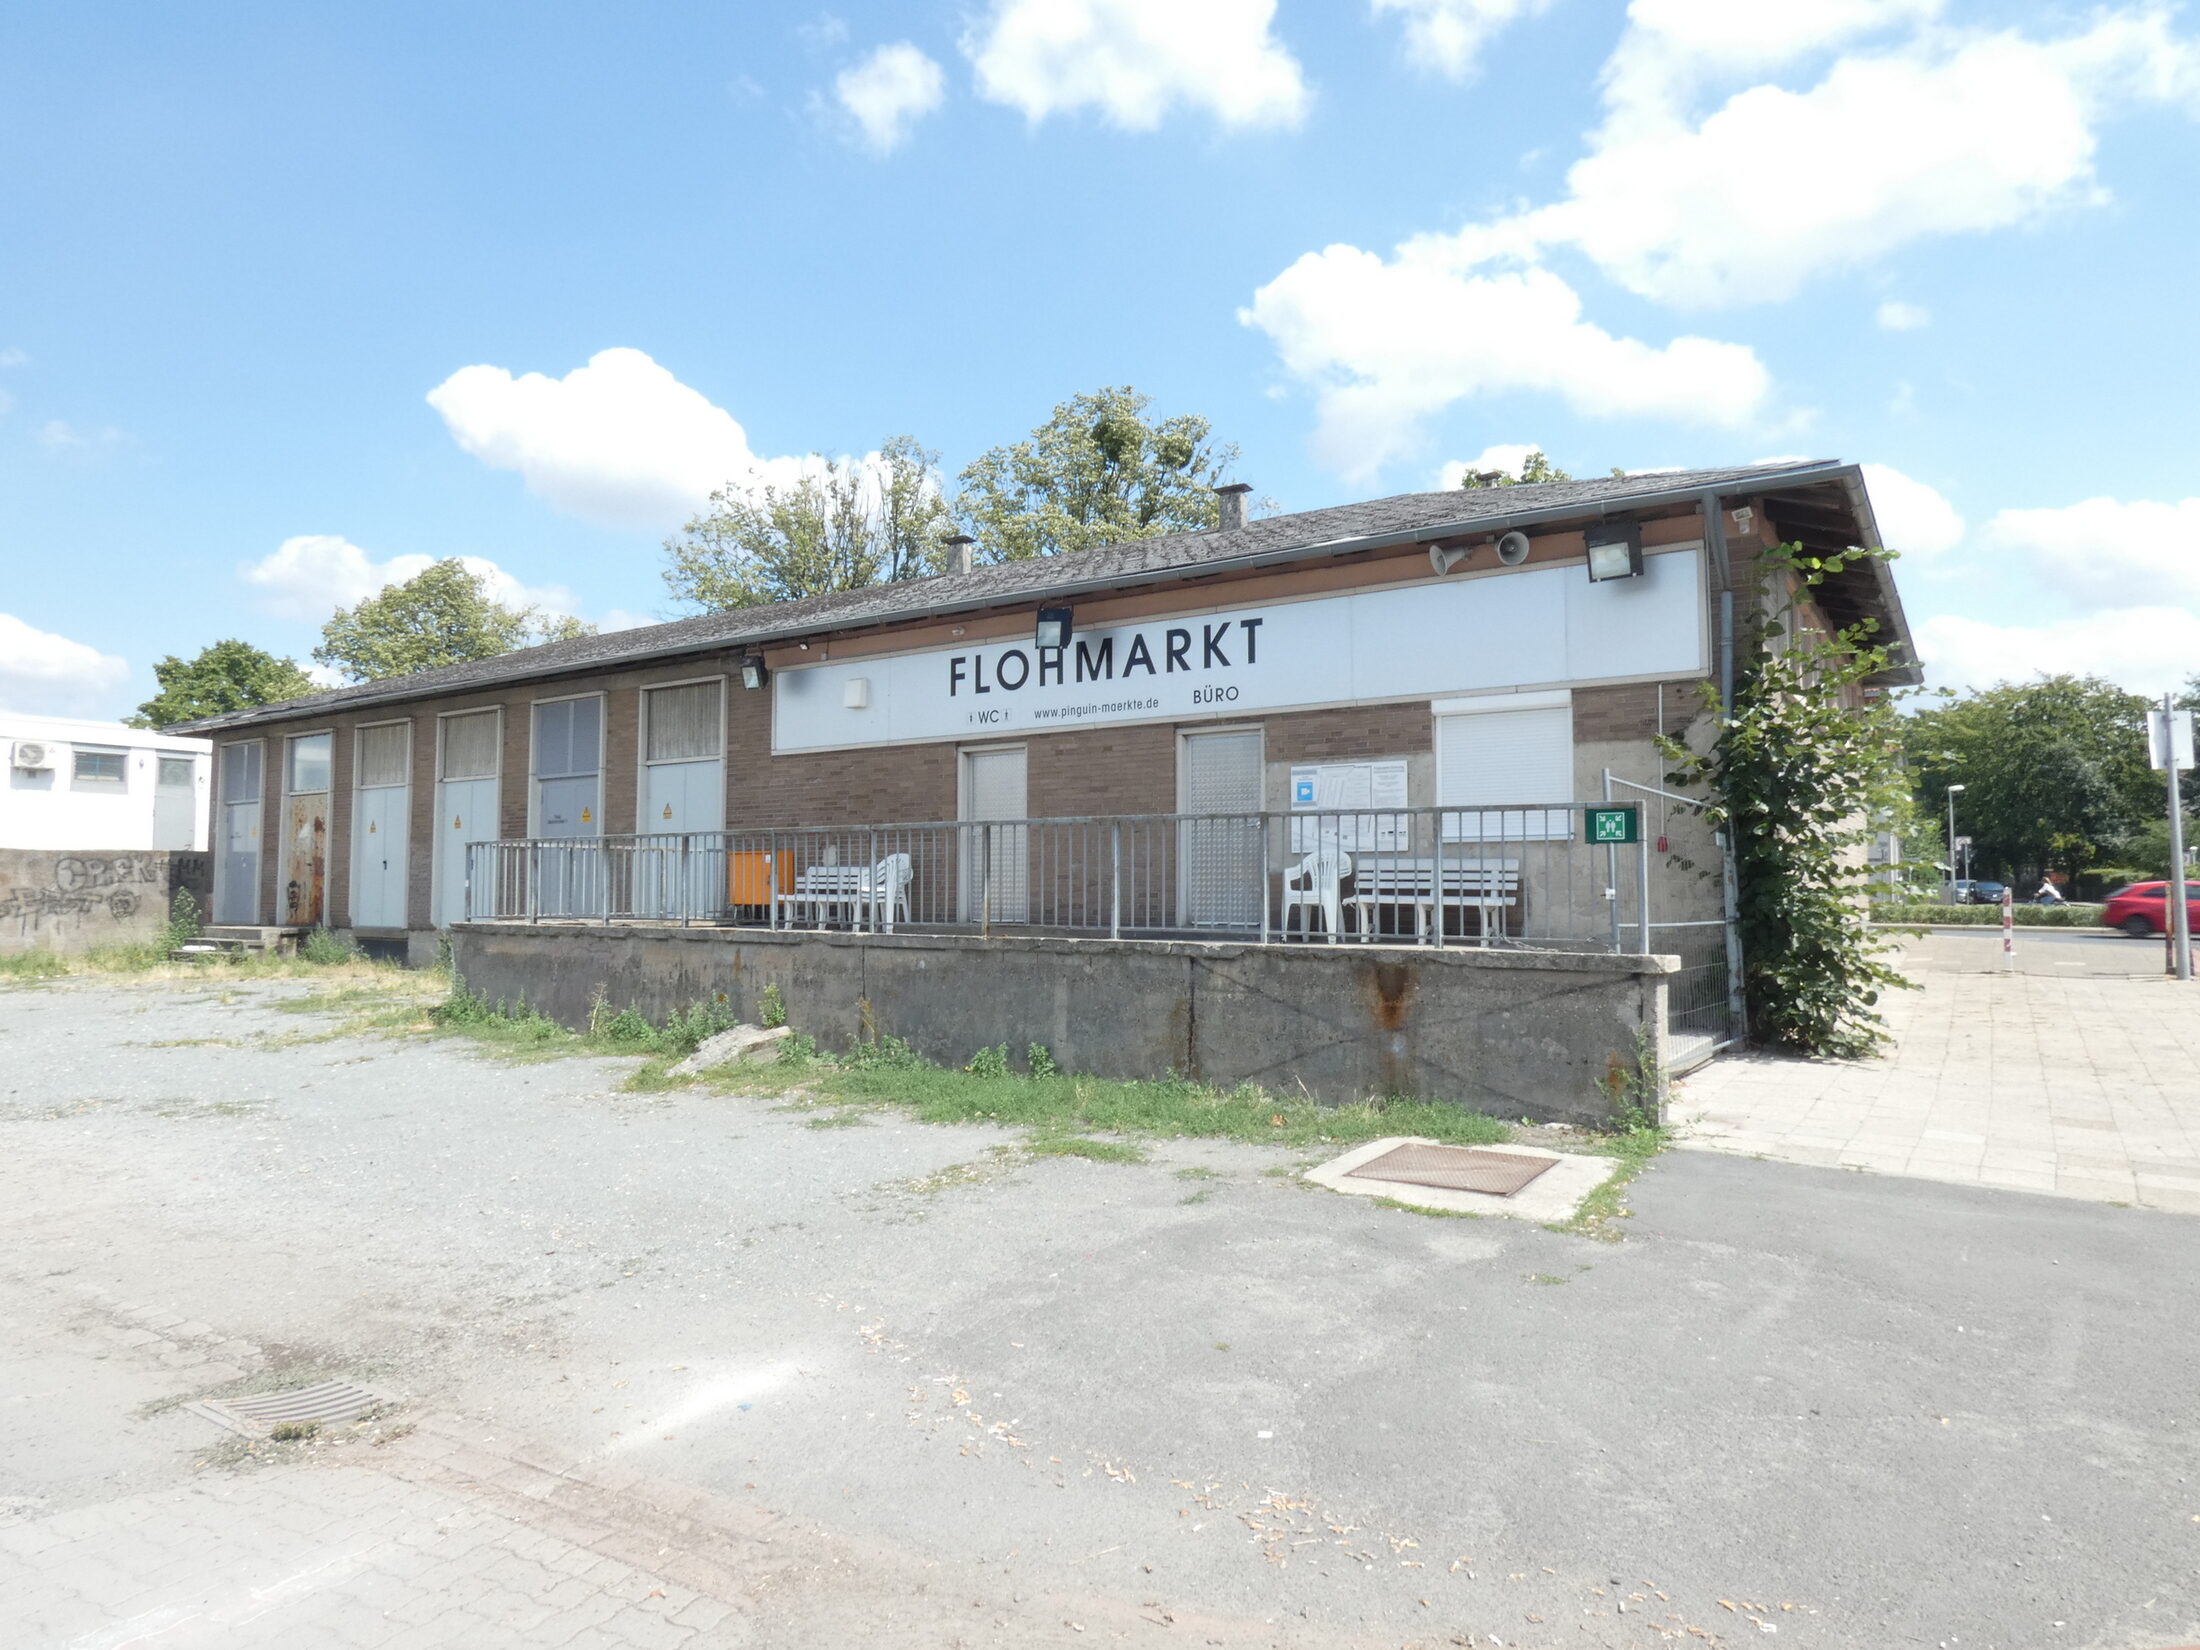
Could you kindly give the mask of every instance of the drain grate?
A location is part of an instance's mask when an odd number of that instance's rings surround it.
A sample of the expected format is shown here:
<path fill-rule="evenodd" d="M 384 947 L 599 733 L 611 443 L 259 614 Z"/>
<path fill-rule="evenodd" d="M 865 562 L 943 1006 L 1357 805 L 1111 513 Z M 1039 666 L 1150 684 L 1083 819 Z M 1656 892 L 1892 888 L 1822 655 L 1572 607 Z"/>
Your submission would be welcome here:
<path fill-rule="evenodd" d="M 384 1394 L 349 1380 L 336 1379 L 289 1390 L 192 1403 L 188 1408 L 247 1438 L 266 1438 L 277 1426 L 313 1423 L 334 1424 L 352 1421 L 386 1401 Z"/>
<path fill-rule="evenodd" d="M 1487 1150 L 1424 1144 L 1405 1144 L 1346 1172 L 1348 1177 L 1507 1196 L 1514 1194 L 1555 1165 L 1555 1160 Z"/>

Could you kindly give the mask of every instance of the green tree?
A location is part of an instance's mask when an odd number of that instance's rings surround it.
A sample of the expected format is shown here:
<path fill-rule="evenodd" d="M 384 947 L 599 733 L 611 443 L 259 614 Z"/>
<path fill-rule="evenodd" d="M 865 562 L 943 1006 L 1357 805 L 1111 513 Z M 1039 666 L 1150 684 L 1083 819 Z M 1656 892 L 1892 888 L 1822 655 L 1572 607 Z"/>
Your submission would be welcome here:
<path fill-rule="evenodd" d="M 1876 1005 L 1884 990 L 1908 983 L 1882 960 L 1890 942 L 1877 938 L 1865 919 L 1870 822 L 1888 817 L 1901 790 L 1900 735 L 1891 701 L 1864 688 L 1891 662 L 1871 619 L 1831 634 L 1791 625 L 1809 591 L 1852 561 L 1882 554 L 1872 550 L 1822 558 L 1788 545 L 1766 554 L 1766 569 L 1792 573 L 1795 597 L 1765 613 L 1738 650 L 1733 704 L 1721 707 L 1715 687 L 1705 689 L 1719 729 L 1707 752 L 1666 740 L 1676 782 L 1705 787 L 1713 799 L 1702 811 L 1733 845 L 1745 1000 L 1752 1037 L 1807 1054 L 1852 1057 L 1872 1051 L 1886 1036 Z"/>
<path fill-rule="evenodd" d="M 941 570 L 952 522 L 943 500 L 937 455 L 906 435 L 889 438 L 869 461 L 818 460 L 822 467 L 792 485 L 746 488 L 731 482 L 711 496 L 710 509 L 687 522 L 680 536 L 666 542 L 665 584 L 675 598 L 706 612 L 735 609 L 925 576 Z"/>
<path fill-rule="evenodd" d="M 141 705 L 128 722 L 133 726 L 158 729 L 188 721 L 302 697 L 319 689 L 291 658 L 275 656 L 238 639 L 226 639 L 210 644 L 189 660 L 170 654 L 153 665 L 159 693 Z"/>
<path fill-rule="evenodd" d="M 1073 395 L 1026 439 L 988 450 L 960 472 L 956 510 L 984 560 L 992 563 L 1063 554 L 1170 533 L 1212 529 L 1219 523 L 1219 503 L 1213 493 L 1239 455 L 1236 446 L 1212 442 L 1209 420 L 1186 413 L 1156 420 L 1146 416 L 1152 399 L 1126 386 Z"/>
<path fill-rule="evenodd" d="M 1504 470 L 1468 471 L 1459 483 L 1461 489 L 1470 490 L 1572 480 L 1573 476 L 1551 462 L 1540 449 L 1534 449 L 1523 459 L 1519 475 L 1515 476 Z M 1618 477 L 1626 472 L 1615 469 L 1613 474 Z"/>
<path fill-rule="evenodd" d="M 1973 838 L 1972 863 L 1981 875 L 2031 881 L 2052 867 L 2076 876 L 2108 858 L 2126 837 L 2165 808 L 2163 779 L 2149 765 L 2145 732 L 2146 701 L 2097 677 L 2057 675 L 1953 696 L 1906 719 L 1904 741 L 1919 810 L 1944 819 L 1949 784 L 1966 787 L 1957 800 L 1958 832 Z"/>
<path fill-rule="evenodd" d="M 323 627 L 323 641 L 313 654 L 318 662 L 342 671 L 353 682 L 378 680 L 502 654 L 522 647 L 594 633 L 592 628 L 571 617 L 547 615 L 535 607 L 509 608 L 492 598 L 485 580 L 456 558 L 446 558 L 399 584 L 391 585 L 349 609 L 338 609 Z"/>

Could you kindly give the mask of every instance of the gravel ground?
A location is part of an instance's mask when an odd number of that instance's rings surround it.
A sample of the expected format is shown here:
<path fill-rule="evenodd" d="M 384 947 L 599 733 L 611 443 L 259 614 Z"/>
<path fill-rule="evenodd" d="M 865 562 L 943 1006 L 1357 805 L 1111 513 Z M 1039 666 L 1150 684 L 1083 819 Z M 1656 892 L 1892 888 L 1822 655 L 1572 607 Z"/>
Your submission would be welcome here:
<path fill-rule="evenodd" d="M 494 1438 L 536 1440 L 605 1480 L 612 1471 L 725 1496 L 849 1560 L 781 1597 L 759 1582 L 714 1643 L 1086 1643 L 1648 1645 L 1682 1639 L 1815 1645 L 2170 1645 L 2200 1638 L 2200 1471 L 2193 1440 L 2200 1226 L 2188 1217 L 1696 1154 L 1660 1158 L 1637 1184 L 1619 1244 L 1503 1221 L 1427 1218 L 1305 1188 L 1293 1153 L 1208 1141 L 1161 1142 L 1143 1166 L 1017 1157 L 1010 1134 L 869 1115 L 848 1127 L 766 1100 L 619 1092 L 632 1060 L 501 1063 L 452 1040 L 333 1036 L 334 1019 L 274 1010 L 298 985 L 65 984 L 0 992 L 0 1373 L 20 1370 L 0 1404 L 0 1519 L 22 1529 L 213 1471 L 184 1419 L 117 1420 L 149 1391 L 109 1375 L 62 1380 L 27 1349 L 93 1292 L 258 1348 L 266 1363 L 345 1369 Z"/>

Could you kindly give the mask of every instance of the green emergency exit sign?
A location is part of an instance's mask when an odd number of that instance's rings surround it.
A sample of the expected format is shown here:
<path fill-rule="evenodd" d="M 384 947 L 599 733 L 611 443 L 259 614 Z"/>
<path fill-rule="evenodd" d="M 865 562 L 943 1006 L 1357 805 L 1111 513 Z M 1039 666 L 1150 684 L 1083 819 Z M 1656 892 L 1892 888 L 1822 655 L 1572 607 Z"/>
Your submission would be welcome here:
<path fill-rule="evenodd" d="M 1589 809 L 1585 811 L 1585 841 L 1591 844 L 1634 844 L 1640 840 L 1638 807 L 1633 806 Z"/>

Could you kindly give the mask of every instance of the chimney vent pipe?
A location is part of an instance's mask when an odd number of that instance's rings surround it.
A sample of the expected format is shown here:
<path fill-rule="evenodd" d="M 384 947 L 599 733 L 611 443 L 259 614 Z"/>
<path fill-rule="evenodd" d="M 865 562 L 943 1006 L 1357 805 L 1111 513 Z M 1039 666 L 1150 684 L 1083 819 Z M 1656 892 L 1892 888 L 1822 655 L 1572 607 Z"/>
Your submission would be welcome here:
<path fill-rule="evenodd" d="M 1246 523 L 1246 495 L 1252 490 L 1249 483 L 1230 483 L 1215 488 L 1220 507 L 1219 530 L 1228 531 L 1244 527 Z"/>
<path fill-rule="evenodd" d="M 969 574 L 973 569 L 973 546 L 976 540 L 966 535 L 955 535 L 946 541 L 948 555 L 946 571 L 950 574 Z"/>

